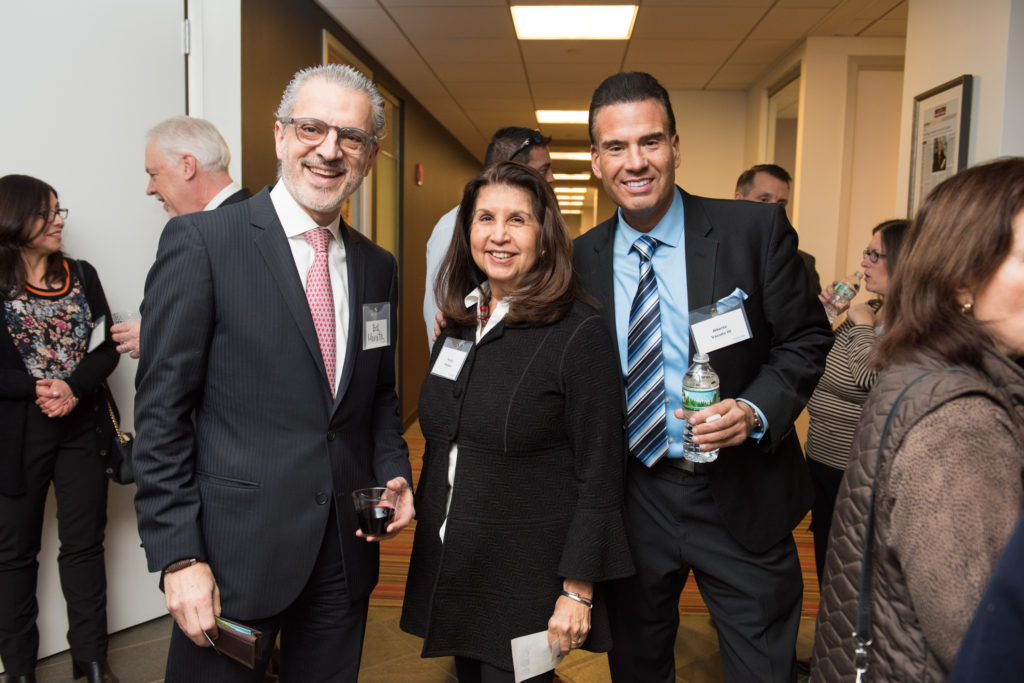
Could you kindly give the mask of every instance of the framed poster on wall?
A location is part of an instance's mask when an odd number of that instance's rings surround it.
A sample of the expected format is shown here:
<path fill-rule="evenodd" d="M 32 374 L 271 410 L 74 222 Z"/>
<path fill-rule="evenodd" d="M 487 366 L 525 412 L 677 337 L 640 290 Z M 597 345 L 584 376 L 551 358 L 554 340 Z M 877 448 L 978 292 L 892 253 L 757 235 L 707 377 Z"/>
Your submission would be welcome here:
<path fill-rule="evenodd" d="M 913 215 L 921 201 L 933 187 L 957 172 L 966 168 L 968 155 L 973 76 L 963 75 L 918 95 L 914 98 L 910 184 L 908 203 L 908 217 Z"/>

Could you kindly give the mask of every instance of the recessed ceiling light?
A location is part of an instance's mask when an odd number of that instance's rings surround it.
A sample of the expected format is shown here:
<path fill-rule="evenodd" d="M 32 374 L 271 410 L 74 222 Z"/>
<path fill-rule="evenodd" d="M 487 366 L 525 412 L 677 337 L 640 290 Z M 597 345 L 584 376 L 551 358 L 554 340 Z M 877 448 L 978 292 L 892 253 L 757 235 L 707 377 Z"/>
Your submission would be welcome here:
<path fill-rule="evenodd" d="M 564 207 L 583 206 L 585 203 L 581 200 L 575 201 L 560 200 L 558 205 Z"/>
<path fill-rule="evenodd" d="M 591 156 L 589 152 L 551 152 L 549 157 L 553 160 L 591 161 Z"/>
<path fill-rule="evenodd" d="M 638 9 L 638 5 L 566 5 L 522 6 L 514 5 L 510 8 L 518 39 L 523 40 L 554 40 L 577 39 L 602 40 L 622 40 L 629 39 Z"/>
<path fill-rule="evenodd" d="M 561 181 L 589 181 L 592 175 L 588 172 L 586 173 L 554 173 L 554 179 Z"/>
<path fill-rule="evenodd" d="M 559 211 L 564 215 L 581 215 L 582 211 L 579 209 L 568 209 Z"/>
<path fill-rule="evenodd" d="M 558 187 L 554 187 L 553 190 L 556 194 L 584 194 L 587 192 L 587 188 L 583 187 L 574 187 L 560 186 Z"/>
<path fill-rule="evenodd" d="M 536 115 L 538 123 L 553 123 L 587 124 L 589 112 L 588 110 L 536 110 Z"/>

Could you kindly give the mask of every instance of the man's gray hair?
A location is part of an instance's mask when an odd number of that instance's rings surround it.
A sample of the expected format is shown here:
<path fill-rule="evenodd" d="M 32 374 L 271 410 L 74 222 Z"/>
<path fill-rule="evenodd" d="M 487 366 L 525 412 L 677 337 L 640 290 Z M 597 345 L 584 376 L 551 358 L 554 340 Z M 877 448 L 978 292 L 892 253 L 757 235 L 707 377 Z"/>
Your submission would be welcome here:
<path fill-rule="evenodd" d="M 347 90 L 363 92 L 367 95 L 372 105 L 373 115 L 374 134 L 379 136 L 385 128 L 385 105 L 384 100 L 370 79 L 357 70 L 348 65 L 326 64 L 306 68 L 296 73 L 286 88 L 276 113 L 278 119 L 291 117 L 299 90 L 311 79 L 318 78 Z"/>
<path fill-rule="evenodd" d="M 170 118 L 154 126 L 147 134 L 147 140 L 154 140 L 160 152 L 172 165 L 186 153 L 194 156 L 200 168 L 208 172 L 228 172 L 231 156 L 226 142 L 214 125 L 203 119 L 181 115 Z"/>

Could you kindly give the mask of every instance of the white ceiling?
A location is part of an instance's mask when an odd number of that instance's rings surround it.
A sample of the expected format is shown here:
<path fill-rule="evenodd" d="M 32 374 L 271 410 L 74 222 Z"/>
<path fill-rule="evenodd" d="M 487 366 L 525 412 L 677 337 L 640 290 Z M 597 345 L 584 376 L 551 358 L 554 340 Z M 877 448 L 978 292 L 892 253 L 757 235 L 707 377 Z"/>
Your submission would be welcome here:
<path fill-rule="evenodd" d="M 555 139 L 551 148 L 583 147 L 587 136 L 586 125 L 537 125 L 535 109 L 587 109 L 592 91 L 605 77 L 620 71 L 648 71 L 669 90 L 744 90 L 809 36 L 901 37 L 906 35 L 907 0 L 631 0 L 640 6 L 630 41 L 517 41 L 509 9 L 510 4 L 630 4 L 626 0 L 316 0 L 435 117 L 480 160 L 494 130 L 511 124 L 540 129 Z"/>

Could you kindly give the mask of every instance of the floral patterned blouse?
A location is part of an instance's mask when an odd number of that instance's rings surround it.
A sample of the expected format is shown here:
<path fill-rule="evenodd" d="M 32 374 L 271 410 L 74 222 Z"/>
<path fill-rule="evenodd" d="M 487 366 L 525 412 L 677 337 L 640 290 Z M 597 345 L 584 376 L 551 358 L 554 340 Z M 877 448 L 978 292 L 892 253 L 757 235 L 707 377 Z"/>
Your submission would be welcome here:
<path fill-rule="evenodd" d="M 27 286 L 16 298 L 4 302 L 4 315 L 8 331 L 28 373 L 38 379 L 65 379 L 72 374 L 86 353 L 93 326 L 91 314 L 80 278 L 71 276 L 66 260 L 64 266 L 66 276 L 64 284 L 55 289 L 39 289 Z"/>

